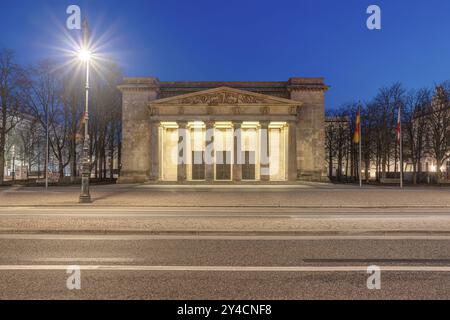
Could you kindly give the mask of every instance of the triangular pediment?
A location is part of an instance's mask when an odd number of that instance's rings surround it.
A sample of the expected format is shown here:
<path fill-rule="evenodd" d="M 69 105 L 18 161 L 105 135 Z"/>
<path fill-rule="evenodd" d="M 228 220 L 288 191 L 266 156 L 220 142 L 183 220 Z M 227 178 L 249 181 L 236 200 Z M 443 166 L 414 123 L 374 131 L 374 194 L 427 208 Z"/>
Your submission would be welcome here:
<path fill-rule="evenodd" d="M 183 105 L 196 106 L 194 105 L 203 106 L 224 106 L 228 105 L 237 106 L 253 105 L 270 106 L 282 105 L 287 106 L 300 106 L 302 102 L 277 97 L 226 87 L 219 87 L 216 88 L 172 97 L 158 100 L 151 102 L 151 106 L 165 106 L 163 105 L 172 106 L 176 105 L 179 106 Z"/>

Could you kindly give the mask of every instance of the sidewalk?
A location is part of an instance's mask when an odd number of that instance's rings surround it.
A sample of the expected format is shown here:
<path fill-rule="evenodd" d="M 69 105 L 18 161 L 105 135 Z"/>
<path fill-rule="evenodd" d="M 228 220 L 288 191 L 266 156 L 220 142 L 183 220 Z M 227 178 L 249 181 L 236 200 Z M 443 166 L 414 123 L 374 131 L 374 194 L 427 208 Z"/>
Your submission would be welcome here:
<path fill-rule="evenodd" d="M 299 234 L 322 233 L 328 234 L 381 233 L 450 233 L 450 188 L 417 188 L 367 187 L 361 190 L 357 187 L 326 184 L 307 184 L 295 186 L 263 186 L 259 187 L 237 186 L 179 186 L 120 185 L 96 186 L 92 188 L 93 203 L 89 205 L 78 205 L 79 187 L 51 188 L 47 193 L 41 188 L 0 188 L 0 233 L 91 233 L 198 234 L 218 233 L 259 234 Z"/>
<path fill-rule="evenodd" d="M 391 187 L 366 187 L 362 189 L 352 186 L 348 186 L 325 184 L 307 184 L 296 186 L 219 186 L 183 186 L 177 187 L 169 186 L 127 185 L 94 186 L 91 190 L 93 203 L 86 206 L 102 207 L 106 206 L 123 207 L 287 207 L 306 208 L 310 207 L 325 208 L 349 208 L 430 207 L 450 207 L 450 188 L 420 188 L 414 187 L 402 189 Z M 41 188 L 11 187 L 13 188 L 0 188 L 0 207 L 35 206 L 79 206 L 78 201 L 79 191 L 78 187 L 68 187 L 50 188 L 47 193 Z"/>

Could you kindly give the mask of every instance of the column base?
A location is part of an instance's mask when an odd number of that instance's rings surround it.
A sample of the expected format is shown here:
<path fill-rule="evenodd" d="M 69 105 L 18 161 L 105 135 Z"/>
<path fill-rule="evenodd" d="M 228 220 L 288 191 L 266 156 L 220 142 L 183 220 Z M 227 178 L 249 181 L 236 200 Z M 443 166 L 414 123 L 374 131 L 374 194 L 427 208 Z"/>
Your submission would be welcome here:
<path fill-rule="evenodd" d="M 117 184 L 135 184 L 148 182 L 150 180 L 148 176 L 134 175 L 132 176 L 120 176 L 117 181 Z"/>
<path fill-rule="evenodd" d="M 297 181 L 316 182 L 329 182 L 329 178 L 320 171 L 306 171 L 302 172 L 299 172 Z"/>

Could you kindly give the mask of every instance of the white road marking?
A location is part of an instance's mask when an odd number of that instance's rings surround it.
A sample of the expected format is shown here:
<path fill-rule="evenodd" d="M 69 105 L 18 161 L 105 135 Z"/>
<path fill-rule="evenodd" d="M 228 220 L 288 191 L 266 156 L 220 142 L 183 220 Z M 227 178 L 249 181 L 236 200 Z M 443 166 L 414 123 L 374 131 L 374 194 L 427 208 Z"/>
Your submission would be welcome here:
<path fill-rule="evenodd" d="M 138 271 L 171 272 L 367 272 L 368 266 L 308 266 L 278 267 L 246 266 L 150 266 L 128 265 L 80 265 L 80 270 L 89 271 Z M 382 272 L 450 272 L 450 266 L 380 266 Z M 61 265 L 0 265 L 0 271 L 37 271 L 66 270 L 69 266 Z"/>
<path fill-rule="evenodd" d="M 79 235 L 39 234 L 0 234 L 0 240 L 46 240 L 71 241 L 75 240 L 86 241 L 134 241 L 157 240 L 215 240 L 238 241 L 318 241 L 331 240 L 335 241 L 354 240 L 421 240 L 446 241 L 450 240 L 450 235 L 328 235 L 294 236 L 281 236 L 247 235 L 243 236 L 239 235 Z"/>

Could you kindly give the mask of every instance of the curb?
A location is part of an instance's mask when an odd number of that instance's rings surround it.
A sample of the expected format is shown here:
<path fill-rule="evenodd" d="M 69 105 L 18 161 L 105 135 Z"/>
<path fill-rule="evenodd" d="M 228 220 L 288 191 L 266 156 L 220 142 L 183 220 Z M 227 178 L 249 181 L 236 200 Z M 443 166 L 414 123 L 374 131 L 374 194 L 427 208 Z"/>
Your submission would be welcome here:
<path fill-rule="evenodd" d="M 200 205 L 194 206 L 160 205 L 145 206 L 141 205 L 117 205 L 113 204 L 107 205 L 73 204 L 62 204 L 40 205 L 0 205 L 0 208 L 78 208 L 87 208 L 91 209 L 102 208 L 143 208 L 141 209 L 150 208 L 173 208 L 186 209 L 199 208 L 231 208 L 235 209 L 244 208 L 265 208 L 310 209 L 412 209 L 416 208 L 439 209 L 443 209 L 450 208 L 450 205 L 388 205 L 384 206 L 380 205 L 374 206 L 348 205 L 298 205 L 300 206 L 292 205 L 293 206 L 285 205 Z"/>
<path fill-rule="evenodd" d="M 13 234 L 22 235 L 125 235 L 158 236 L 391 236 L 395 235 L 402 236 L 450 236 L 450 230 L 401 230 L 375 231 L 365 230 L 360 232 L 353 230 L 329 231 L 267 231 L 217 231 L 207 230 L 203 231 L 183 230 L 154 231 L 136 230 L 47 230 L 22 230 L 13 229 L 9 230 L 1 230 L 0 235 L 9 235 Z"/>

